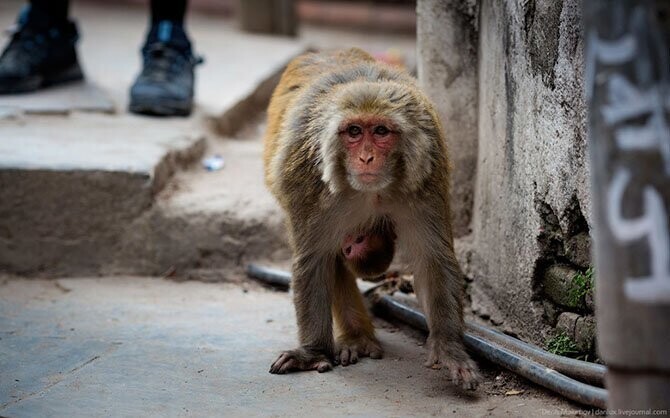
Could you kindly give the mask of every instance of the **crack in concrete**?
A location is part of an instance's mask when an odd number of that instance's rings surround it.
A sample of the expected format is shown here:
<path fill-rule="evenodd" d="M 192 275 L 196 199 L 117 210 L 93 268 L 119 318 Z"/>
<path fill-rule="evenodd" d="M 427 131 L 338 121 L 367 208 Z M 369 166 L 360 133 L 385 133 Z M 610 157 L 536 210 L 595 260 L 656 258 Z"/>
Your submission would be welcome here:
<path fill-rule="evenodd" d="M 41 389 L 6 403 L 0 405 L 0 411 L 5 409 L 10 406 L 14 405 L 34 397 L 43 394 L 64 380 L 68 376 L 76 372 L 98 360 L 116 349 L 117 344 L 114 344 L 102 353 L 98 355 L 96 355 L 79 365 L 66 372 L 57 374 L 55 380 L 51 382 Z"/>
<path fill-rule="evenodd" d="M 68 293 L 72 291 L 72 289 L 68 288 L 60 283 L 57 279 L 53 283 L 54 287 L 56 287 L 56 288 L 64 293 Z"/>

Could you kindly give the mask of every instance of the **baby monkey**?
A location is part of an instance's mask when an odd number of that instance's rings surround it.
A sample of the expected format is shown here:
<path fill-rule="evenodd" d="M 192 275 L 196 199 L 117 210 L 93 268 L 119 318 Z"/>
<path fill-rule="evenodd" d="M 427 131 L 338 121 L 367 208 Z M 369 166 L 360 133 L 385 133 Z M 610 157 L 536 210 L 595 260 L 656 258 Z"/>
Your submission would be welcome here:
<path fill-rule="evenodd" d="M 296 370 L 328 371 L 337 363 L 346 366 L 363 357 L 381 358 L 382 350 L 355 281 L 356 276 L 371 277 L 385 272 L 393 258 L 396 242 L 407 256 L 415 278 L 414 287 L 427 319 L 429 329 L 427 366 L 441 365 L 447 368 L 453 381 L 468 389 L 475 389 L 479 379 L 476 366 L 465 351 L 463 340 L 462 274 L 454 253 L 449 204 L 449 166 L 445 138 L 433 105 L 417 87 L 414 79 L 402 70 L 379 63 L 359 48 L 331 53 L 308 53 L 293 60 L 283 74 L 270 102 L 264 153 L 266 183 L 285 211 L 293 255 L 292 281 L 300 347 L 281 353 L 269 371 L 280 374 Z"/>
<path fill-rule="evenodd" d="M 368 231 L 362 231 L 353 235 L 347 235 L 342 244 L 342 254 L 345 264 L 355 277 L 370 279 L 376 278 L 385 273 L 393 260 L 395 249 L 395 242 L 396 236 L 392 225 L 389 220 L 382 219 Z"/>

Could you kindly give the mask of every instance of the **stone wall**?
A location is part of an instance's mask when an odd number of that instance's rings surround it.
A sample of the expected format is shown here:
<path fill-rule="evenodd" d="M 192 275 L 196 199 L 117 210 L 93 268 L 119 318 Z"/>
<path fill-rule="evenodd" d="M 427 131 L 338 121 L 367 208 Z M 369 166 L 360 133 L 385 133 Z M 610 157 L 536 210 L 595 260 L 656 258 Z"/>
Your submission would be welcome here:
<path fill-rule="evenodd" d="M 474 190 L 474 183 L 477 154 L 477 24 L 478 6 L 475 0 L 448 0 L 444 1 L 418 1 L 417 6 L 418 25 L 417 30 L 418 56 L 417 69 L 419 80 L 423 88 L 435 103 L 442 119 L 452 158 L 452 165 L 458 168 L 452 174 L 453 220 L 456 237 L 467 235 L 470 231 Z"/>
<path fill-rule="evenodd" d="M 472 298 L 486 299 L 498 307 L 498 322 L 528 340 L 543 344 L 564 310 L 586 315 L 589 310 L 567 306 L 563 298 L 550 296 L 552 289 L 571 293 L 572 280 L 566 277 L 586 270 L 590 264 L 590 205 L 585 125 L 586 113 L 583 95 L 583 48 L 579 0 L 536 0 L 514 1 L 483 0 L 470 2 L 420 0 L 418 4 L 419 30 L 419 76 L 423 85 L 437 101 L 447 132 L 455 172 L 452 196 L 458 217 L 471 205 L 470 235 L 457 243 L 465 271 L 473 280 Z M 452 74 L 453 68 L 470 83 L 468 88 L 457 89 L 457 85 L 435 81 L 442 74 Z M 563 271 L 564 288 L 556 287 L 554 269 Z M 476 99 L 458 103 L 475 89 Z M 459 193 L 471 193 L 472 203 Z M 464 9 L 472 19 L 462 19 Z M 454 61 L 463 63 L 462 67 L 453 66 Z M 476 54 L 469 50 L 476 44 Z"/>

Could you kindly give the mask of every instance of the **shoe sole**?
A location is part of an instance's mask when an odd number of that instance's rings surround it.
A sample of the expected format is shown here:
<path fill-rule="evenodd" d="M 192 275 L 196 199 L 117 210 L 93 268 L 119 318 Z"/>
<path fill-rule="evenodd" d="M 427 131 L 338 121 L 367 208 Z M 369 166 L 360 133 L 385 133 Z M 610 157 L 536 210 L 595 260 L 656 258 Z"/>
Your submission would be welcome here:
<path fill-rule="evenodd" d="M 138 114 L 154 116 L 190 116 L 192 109 L 192 102 L 174 101 L 161 99 L 159 104 L 156 99 L 131 99 L 129 106 L 129 111 Z"/>
<path fill-rule="evenodd" d="M 0 87 L 0 94 L 14 94 L 34 92 L 42 88 L 76 81 L 80 81 L 84 79 L 84 76 L 80 66 L 76 64 L 58 72 L 45 76 L 34 76 L 18 81 L 10 86 Z"/>

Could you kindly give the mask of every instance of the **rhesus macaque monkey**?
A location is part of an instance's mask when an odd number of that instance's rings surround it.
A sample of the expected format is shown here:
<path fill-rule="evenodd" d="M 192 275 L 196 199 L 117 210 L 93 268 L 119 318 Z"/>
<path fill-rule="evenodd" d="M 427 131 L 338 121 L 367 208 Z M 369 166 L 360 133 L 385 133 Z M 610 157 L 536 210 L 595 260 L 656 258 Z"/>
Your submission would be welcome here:
<path fill-rule="evenodd" d="M 414 286 L 427 318 L 429 329 L 427 366 L 442 365 L 449 369 L 452 380 L 468 389 L 475 389 L 479 379 L 476 367 L 463 345 L 462 274 L 454 253 L 449 204 L 449 164 L 443 131 L 433 106 L 406 72 L 377 62 L 361 49 L 352 49 L 329 54 L 309 53 L 294 59 L 284 72 L 270 102 L 264 156 L 266 182 L 286 213 L 291 246 L 294 254 L 292 282 L 299 334 L 300 347 L 281 353 L 269 371 L 280 374 L 295 370 L 328 371 L 336 363 L 346 366 L 365 356 L 381 358 L 382 350 L 355 281 L 356 275 L 367 276 L 383 273 L 393 258 L 397 238 L 407 256 L 415 276 Z M 337 332 L 333 339 L 333 319 Z"/>

